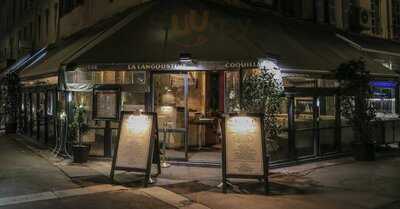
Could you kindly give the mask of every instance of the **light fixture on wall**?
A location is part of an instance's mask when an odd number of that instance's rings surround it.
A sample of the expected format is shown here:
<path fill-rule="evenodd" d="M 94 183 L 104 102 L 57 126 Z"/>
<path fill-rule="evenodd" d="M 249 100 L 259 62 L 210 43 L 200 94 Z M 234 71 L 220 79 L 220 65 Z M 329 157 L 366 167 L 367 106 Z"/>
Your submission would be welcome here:
<path fill-rule="evenodd" d="M 181 53 L 179 58 L 180 62 L 181 63 L 185 64 L 189 64 L 193 63 L 192 57 L 190 53 Z"/>

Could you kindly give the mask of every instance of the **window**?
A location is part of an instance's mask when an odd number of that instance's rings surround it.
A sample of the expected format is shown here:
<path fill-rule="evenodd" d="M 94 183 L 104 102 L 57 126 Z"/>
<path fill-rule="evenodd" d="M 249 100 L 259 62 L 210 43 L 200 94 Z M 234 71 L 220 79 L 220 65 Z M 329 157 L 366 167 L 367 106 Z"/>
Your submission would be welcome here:
<path fill-rule="evenodd" d="M 28 40 L 28 33 L 27 26 L 24 26 L 23 31 L 23 40 Z"/>
<path fill-rule="evenodd" d="M 349 29 L 350 25 L 351 9 L 353 5 L 352 1 L 344 1 L 342 5 L 343 17 L 343 25 L 344 29 Z"/>
<path fill-rule="evenodd" d="M 392 10 L 393 28 L 393 39 L 398 40 L 400 40 L 400 0 L 395 0 L 393 1 Z"/>
<path fill-rule="evenodd" d="M 380 19 L 380 0 L 371 0 L 371 29 L 372 33 L 377 35 L 381 34 Z"/>
<path fill-rule="evenodd" d="M 337 24 L 336 23 L 336 0 L 329 0 L 329 6 L 328 4 L 329 10 L 329 23 L 333 25 Z"/>
<path fill-rule="evenodd" d="M 46 26 L 45 25 L 46 28 L 46 35 L 48 39 L 49 35 L 49 9 L 46 9 L 45 14 L 45 16 L 46 20 L 45 18 L 46 24 L 45 22 Z"/>
<path fill-rule="evenodd" d="M 22 16 L 24 12 L 23 13 L 24 9 L 24 1 L 26 0 L 20 0 L 19 3 L 19 10 L 20 16 Z"/>
<path fill-rule="evenodd" d="M 31 21 L 29 24 L 29 37 L 28 38 L 32 41 L 34 41 L 32 37 L 33 37 L 33 24 Z"/>
<path fill-rule="evenodd" d="M 37 27 L 38 33 L 37 32 L 38 36 L 38 38 L 37 36 L 39 43 L 41 40 L 41 17 L 39 14 L 38 18 L 38 22 L 37 26 L 38 28 Z"/>
<path fill-rule="evenodd" d="M 69 13 L 70 12 L 74 9 L 84 4 L 84 0 L 61 0 L 60 3 L 60 15 L 62 16 Z"/>

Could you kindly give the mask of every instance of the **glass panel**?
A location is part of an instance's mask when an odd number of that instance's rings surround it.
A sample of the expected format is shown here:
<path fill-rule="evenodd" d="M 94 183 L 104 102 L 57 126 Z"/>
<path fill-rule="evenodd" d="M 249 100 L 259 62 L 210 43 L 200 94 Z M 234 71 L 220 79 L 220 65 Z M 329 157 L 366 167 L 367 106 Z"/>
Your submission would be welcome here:
<path fill-rule="evenodd" d="M 384 123 L 385 133 L 385 143 L 390 143 L 394 142 L 394 136 L 393 123 L 395 122 L 389 121 L 385 121 L 387 122 L 382 122 Z"/>
<path fill-rule="evenodd" d="M 322 154 L 334 152 L 336 151 L 335 144 L 335 129 L 331 128 L 322 128 L 319 130 L 320 138 L 320 150 Z"/>
<path fill-rule="evenodd" d="M 170 159 L 182 159 L 182 156 L 185 156 L 186 121 L 185 118 L 186 112 L 185 79 L 185 74 L 154 74 L 154 108 L 158 115 L 158 120 L 159 134 L 161 142 L 166 149 L 166 156 Z"/>
<path fill-rule="evenodd" d="M 35 136 L 36 136 L 37 130 L 37 107 L 38 109 L 37 104 L 37 93 L 32 93 L 32 116 L 31 121 L 33 128 L 33 132 L 31 133 Z"/>
<path fill-rule="evenodd" d="M 328 96 L 324 97 L 320 97 L 319 100 L 319 107 L 320 113 L 319 124 L 320 132 L 319 130 L 320 137 L 319 135 L 321 153 L 325 153 L 334 152 L 335 150 L 335 113 L 336 115 L 335 97 L 333 96 Z"/>
<path fill-rule="evenodd" d="M 354 133 L 350 123 L 349 122 L 348 118 L 347 120 L 342 114 L 341 119 L 341 128 L 342 126 L 341 135 L 341 141 L 342 151 L 346 152 L 351 151 L 351 143 L 354 139 Z M 342 106 L 341 108 L 343 108 Z"/>
<path fill-rule="evenodd" d="M 92 115 L 92 92 L 74 92 L 74 102 L 76 106 L 82 105 L 85 108 L 86 112 L 86 121 L 90 127 L 91 124 L 92 125 L 94 125 L 94 121 L 91 121 Z"/>
<path fill-rule="evenodd" d="M 29 93 L 27 93 L 26 96 L 26 98 L 27 96 L 25 105 L 26 111 L 26 127 L 27 133 L 30 133 L 31 116 L 31 103 L 30 98 L 31 98 Z"/>
<path fill-rule="evenodd" d="M 229 112 L 235 112 L 239 110 L 240 96 L 240 80 L 239 71 L 230 71 L 225 73 L 225 82 L 226 80 L 225 89 L 225 99 L 226 111 Z"/>
<path fill-rule="evenodd" d="M 188 97 L 189 123 L 188 141 L 190 146 L 189 161 L 207 161 L 218 162 L 220 161 L 221 141 L 219 135 L 220 110 L 223 110 L 223 100 L 220 100 L 220 94 L 223 94 L 223 88 L 220 88 L 220 79 L 223 78 L 223 74 L 208 72 L 189 72 L 188 87 L 189 92 Z"/>
<path fill-rule="evenodd" d="M 384 144 L 385 142 L 384 134 L 387 134 L 385 133 L 384 132 L 384 123 L 383 121 L 379 121 L 379 122 L 374 123 L 372 127 L 373 130 L 371 131 L 373 139 L 374 140 L 375 140 L 377 144 Z"/>
<path fill-rule="evenodd" d="M 135 111 L 140 110 L 144 111 L 145 109 L 145 93 L 126 92 L 122 92 L 121 95 L 121 104 L 122 110 L 127 111 Z"/>
<path fill-rule="evenodd" d="M 45 93 L 41 92 L 40 94 L 39 92 L 39 105 L 38 109 L 39 129 L 40 134 L 39 134 L 41 139 L 44 139 L 45 137 L 44 131 L 45 133 L 44 126 L 45 119 L 44 117 L 46 112 L 45 107 Z"/>
<path fill-rule="evenodd" d="M 90 143 L 90 152 L 89 154 L 93 156 L 104 156 L 104 139 L 105 141 L 104 134 L 104 129 L 94 129 L 90 131 L 92 132 L 90 133 L 94 134 L 94 142 L 92 143 Z"/>
<path fill-rule="evenodd" d="M 395 97 L 395 89 L 389 87 L 373 86 L 373 98 L 369 100 L 373 103 L 374 108 L 375 108 L 377 113 L 377 117 L 397 117 L 396 113 L 395 112 L 395 106 L 396 102 Z M 382 82 L 374 82 L 375 85 L 379 84 L 383 85 L 388 83 Z"/>
<path fill-rule="evenodd" d="M 313 97 L 296 97 L 294 101 L 295 119 L 295 138 L 297 154 L 299 157 L 303 156 L 314 155 L 314 147 L 313 114 L 314 109 L 313 106 Z"/>
<path fill-rule="evenodd" d="M 288 112 L 287 114 L 288 106 L 287 99 L 285 99 L 282 103 L 281 105 L 280 112 L 277 117 L 279 125 L 281 126 L 282 130 L 282 131 L 277 138 L 273 139 L 267 141 L 267 145 L 268 153 L 270 154 L 271 158 L 272 161 L 276 161 L 288 159 L 289 148 L 288 137 Z"/>
<path fill-rule="evenodd" d="M 351 151 L 351 142 L 353 141 L 354 137 L 354 135 L 352 127 L 342 127 L 341 134 L 341 139 L 342 151 L 346 152 Z"/>

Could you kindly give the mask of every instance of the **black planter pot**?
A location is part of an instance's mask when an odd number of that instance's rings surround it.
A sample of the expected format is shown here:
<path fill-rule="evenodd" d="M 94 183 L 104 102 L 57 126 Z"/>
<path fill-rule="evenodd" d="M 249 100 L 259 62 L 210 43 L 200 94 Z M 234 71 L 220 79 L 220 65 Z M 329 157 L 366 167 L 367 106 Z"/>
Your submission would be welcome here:
<path fill-rule="evenodd" d="M 88 161 L 88 159 L 90 147 L 85 145 L 74 145 L 73 148 L 73 162 L 76 163 L 84 163 Z"/>
<path fill-rule="evenodd" d="M 369 143 L 357 142 L 353 142 L 352 144 L 353 154 L 354 158 L 359 161 L 374 161 L 375 159 L 375 143 Z"/>

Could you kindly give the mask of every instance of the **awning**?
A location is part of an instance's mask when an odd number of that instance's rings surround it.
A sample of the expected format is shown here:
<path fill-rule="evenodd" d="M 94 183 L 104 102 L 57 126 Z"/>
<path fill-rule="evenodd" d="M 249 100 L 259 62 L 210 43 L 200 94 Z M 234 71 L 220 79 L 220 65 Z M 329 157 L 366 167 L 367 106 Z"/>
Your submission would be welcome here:
<path fill-rule="evenodd" d="M 376 62 L 381 64 L 387 68 L 400 73 L 400 43 L 392 41 L 379 38 L 371 37 L 360 35 L 340 33 L 336 35 L 349 45 L 363 52 L 372 58 Z"/>
<path fill-rule="evenodd" d="M 256 59 L 271 56 L 279 58 L 279 64 L 282 68 L 295 71 L 324 72 L 329 72 L 335 69 L 342 63 L 349 60 L 365 57 L 363 53 L 349 46 L 337 37 L 334 30 L 310 23 L 296 21 L 273 15 L 258 15 L 233 9 L 231 10 L 208 2 L 196 0 L 164 0 L 156 2 L 142 15 L 132 19 L 117 30 L 107 30 L 107 36 L 88 45 L 65 62 L 81 65 L 89 65 L 119 63 L 159 63 L 176 62 L 182 53 L 189 53 L 196 59 L 202 61 L 227 61 Z M 367 68 L 374 74 L 382 76 L 397 77 L 395 73 L 366 58 Z"/>
<path fill-rule="evenodd" d="M 1 73 L 0 77 L 3 77 L 11 73 L 16 73 L 21 70 L 38 60 L 42 56 L 46 53 L 46 48 L 43 48 L 37 51 L 32 54 L 30 53 L 22 57 L 12 65 L 5 70 Z"/>
<path fill-rule="evenodd" d="M 84 48 L 98 38 L 102 36 L 103 33 L 109 29 L 117 26 L 120 21 L 130 15 L 132 10 L 130 8 L 128 11 L 118 14 L 110 18 L 100 22 L 93 26 L 89 28 L 83 30 L 64 40 L 59 41 L 56 45 L 49 46 L 45 54 L 43 54 L 34 62 L 25 67 L 19 74 L 21 79 L 31 79 L 52 76 L 57 75 L 59 71 L 61 66 L 64 62 L 66 60 Z"/>

